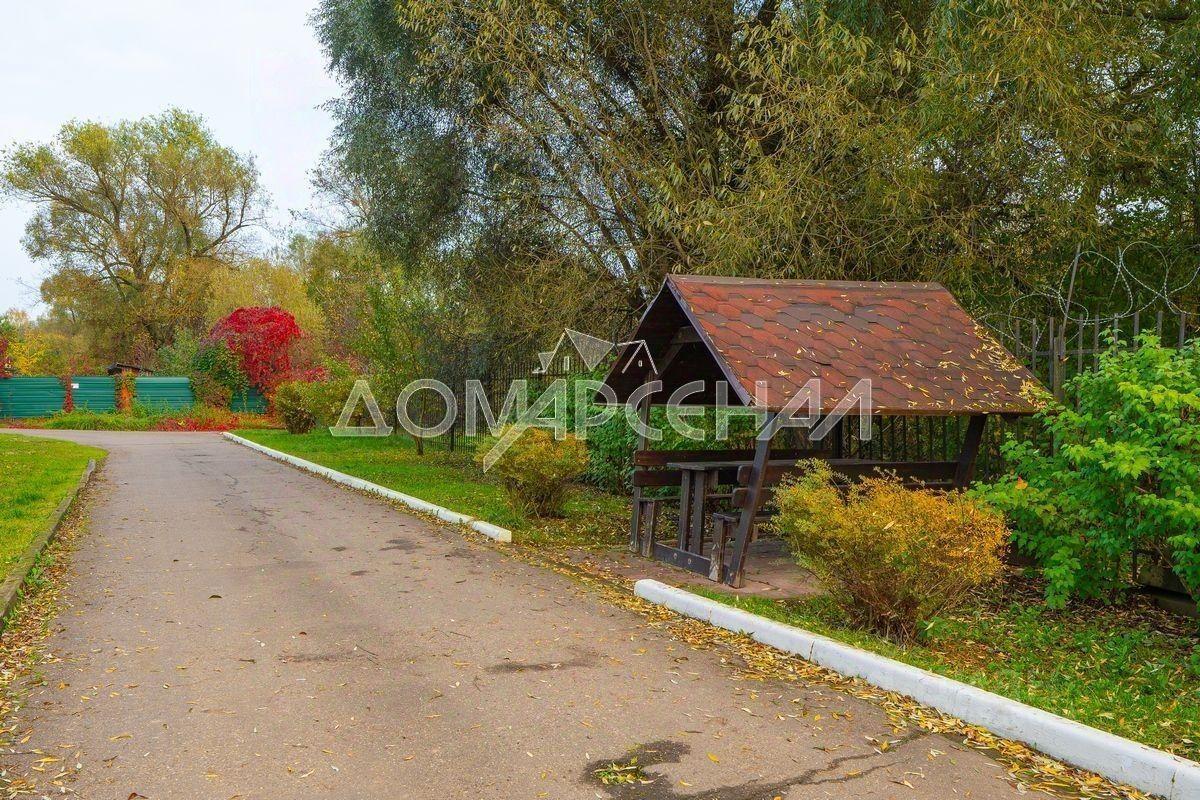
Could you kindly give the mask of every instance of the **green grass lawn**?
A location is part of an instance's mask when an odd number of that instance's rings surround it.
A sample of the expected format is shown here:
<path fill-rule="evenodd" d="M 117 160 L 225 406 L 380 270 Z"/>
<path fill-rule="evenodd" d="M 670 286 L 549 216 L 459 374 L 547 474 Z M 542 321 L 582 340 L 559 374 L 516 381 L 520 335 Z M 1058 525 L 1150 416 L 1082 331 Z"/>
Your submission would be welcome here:
<path fill-rule="evenodd" d="M 236 412 L 199 405 L 179 410 L 157 409 L 136 404 L 132 412 L 124 413 L 115 411 L 97 412 L 85 409 L 57 413 L 46 417 L 0 420 L 0 426 L 31 429 L 122 431 L 221 431 L 236 428 L 279 428 L 279 423 L 263 415 Z"/>
<path fill-rule="evenodd" d="M 757 614 L 794 625 L 1017 700 L 1063 716 L 1192 759 L 1200 758 L 1200 634 L 1197 621 L 1174 617 L 1137 598 L 1125 606 L 1076 605 L 1060 612 L 1045 608 L 1034 581 L 1018 574 L 990 593 L 977 597 L 962 609 L 935 620 L 917 644 L 904 649 L 882 638 L 844 626 L 842 612 L 826 597 L 782 601 L 753 597 L 735 597 L 707 587 L 692 587 L 700 594 Z"/>
<path fill-rule="evenodd" d="M 417 455 L 412 440 L 406 437 L 334 437 L 324 431 L 296 435 L 280 430 L 238 430 L 238 436 L 436 504 L 511 529 L 516 540 L 529 543 L 595 546 L 608 546 L 625 540 L 628 521 L 628 500 L 586 487 L 576 487 L 567 503 L 564 519 L 535 519 L 512 510 L 499 483 L 474 464 L 470 447 L 449 453 L 438 443 L 427 445 L 424 455 Z"/>
<path fill-rule="evenodd" d="M 62 500 L 78 482 L 89 459 L 100 459 L 105 455 L 103 450 L 69 442 L 9 434 L 0 434 L 0 568 L 5 575 L 35 536 L 43 530 L 53 512 Z"/>

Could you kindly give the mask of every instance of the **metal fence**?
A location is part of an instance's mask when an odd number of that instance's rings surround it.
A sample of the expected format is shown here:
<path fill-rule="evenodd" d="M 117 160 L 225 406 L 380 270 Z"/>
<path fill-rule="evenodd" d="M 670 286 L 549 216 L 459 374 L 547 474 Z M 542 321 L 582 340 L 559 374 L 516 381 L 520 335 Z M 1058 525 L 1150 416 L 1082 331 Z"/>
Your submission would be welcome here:
<path fill-rule="evenodd" d="M 43 377 L 31 376 L 0 379 L 0 416 L 18 418 L 24 418 L 45 416 L 62 410 L 66 391 L 57 377 Z"/>
<path fill-rule="evenodd" d="M 64 411 L 66 391 L 61 378 L 49 376 L 19 376 L 0 380 L 0 418 L 32 418 L 49 416 Z M 189 409 L 196 403 L 189 378 L 178 376 L 140 376 L 135 379 L 134 394 L 136 402 L 157 411 L 177 411 Z M 72 401 L 75 409 L 102 413 L 116 411 L 116 382 L 113 376 L 74 376 L 70 378 Z M 230 410 L 237 412 L 267 413 L 267 399 L 254 388 L 231 399 Z"/>
<path fill-rule="evenodd" d="M 497 416 L 509 397 L 510 389 L 517 380 L 526 381 L 526 400 L 531 400 L 541 395 L 555 379 L 581 376 L 578 362 L 568 355 L 560 354 L 543 370 L 539 357 L 535 354 L 497 359 L 489 368 L 471 375 L 460 369 L 452 369 L 438 378 L 453 390 L 458 412 L 452 426 L 442 435 L 425 439 L 426 445 L 452 452 L 470 450 L 475 447 L 476 440 L 467 436 L 465 411 L 467 400 L 465 387 L 467 380 L 478 380 L 490 407 Z M 411 418 L 425 426 L 432 426 L 438 423 L 446 412 L 446 405 L 443 399 L 431 391 L 422 391 L 413 398 L 408 407 Z"/>
<path fill-rule="evenodd" d="M 1125 315 L 1096 315 L 1078 319 L 1048 318 L 1040 321 L 1016 320 L 1005 330 L 991 329 L 1003 345 L 1045 385 L 1060 402 L 1075 403 L 1068 389 L 1071 378 L 1098 368 L 1101 356 L 1114 342 L 1120 347 L 1135 348 L 1139 334 L 1153 332 L 1164 345 L 1181 347 L 1200 334 L 1196 319 L 1186 312 L 1158 312 Z M 851 430 L 846 431 L 845 451 L 854 457 L 902 461 L 918 459 L 950 460 L 956 457 L 965 435 L 966 421 L 963 417 L 883 417 L 877 419 L 872 440 L 858 443 Z M 1000 447 L 1010 434 L 1018 438 L 1038 440 L 1045 435 L 1037 421 L 1029 418 L 1006 420 L 996 417 L 990 421 L 980 448 L 976 471 L 977 478 L 986 479 L 998 476 L 1005 468 Z"/>
<path fill-rule="evenodd" d="M 1141 333 L 1154 333 L 1165 346 L 1182 346 L 1200 333 L 1196 318 L 1184 311 L 1170 312 L 1160 311 L 1136 312 L 1124 316 L 1098 314 L 1075 319 L 1050 317 L 1042 321 L 1016 320 L 1001 330 L 995 330 L 998 339 L 1049 388 L 1060 402 L 1067 399 L 1066 384 L 1076 375 L 1096 368 L 1100 356 L 1109 346 L 1110 336 L 1125 347 L 1133 347 Z"/>

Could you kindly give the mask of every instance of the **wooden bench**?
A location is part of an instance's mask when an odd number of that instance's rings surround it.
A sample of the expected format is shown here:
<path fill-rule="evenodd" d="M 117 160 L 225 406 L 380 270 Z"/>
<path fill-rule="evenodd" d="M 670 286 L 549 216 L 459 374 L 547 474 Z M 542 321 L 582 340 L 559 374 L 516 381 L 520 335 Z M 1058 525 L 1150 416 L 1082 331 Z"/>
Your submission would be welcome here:
<path fill-rule="evenodd" d="M 684 462 L 733 462 L 729 467 L 718 469 L 716 481 L 720 485 L 736 486 L 741 465 L 735 462 L 748 462 L 755 456 L 752 450 L 696 450 L 639 450 L 634 453 L 632 483 L 634 492 L 630 542 L 630 549 L 650 557 L 653 551 L 653 542 L 657 535 L 659 512 L 662 506 L 679 504 L 682 492 L 668 496 L 648 495 L 643 490 L 682 486 L 684 471 L 666 465 Z M 796 460 L 820 455 L 822 451 L 807 449 L 777 450 L 777 458 Z M 731 494 L 709 494 L 712 499 L 733 499 Z"/>

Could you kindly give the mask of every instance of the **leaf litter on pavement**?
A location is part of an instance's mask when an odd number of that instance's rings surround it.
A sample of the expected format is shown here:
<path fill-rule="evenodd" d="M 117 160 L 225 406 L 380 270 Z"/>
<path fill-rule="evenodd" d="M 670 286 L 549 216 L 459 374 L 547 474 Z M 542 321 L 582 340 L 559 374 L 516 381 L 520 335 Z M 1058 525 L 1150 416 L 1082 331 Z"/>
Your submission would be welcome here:
<path fill-rule="evenodd" d="M 958 739 L 966 746 L 987 753 L 1007 770 L 1009 778 L 1021 791 L 1039 791 L 1056 797 L 1086 800 L 1150 800 L 1149 795 L 1066 765 L 1025 746 L 922 705 L 909 697 L 882 690 L 856 678 L 849 678 L 757 642 L 750 638 L 680 615 L 633 595 L 632 582 L 594 563 L 580 563 L 554 554 L 552 550 L 512 545 L 496 552 L 563 574 L 602 597 L 606 601 L 642 616 L 649 626 L 664 631 L 694 649 L 717 651 L 742 677 L 832 688 L 876 705 L 885 712 L 897 735 L 912 727 Z M 76 503 L 51 546 L 37 586 L 21 602 L 0 639 L 0 754 L 14 765 L 0 764 L 0 788 L 6 799 L 39 794 L 71 794 L 70 779 L 81 767 L 77 751 L 66 757 L 36 750 L 22 751 L 32 734 L 21 730 L 14 718 L 19 706 L 21 685 L 41 663 L 50 663 L 57 658 L 43 647 L 57 612 L 68 572 L 66 560 L 83 525 L 82 503 Z M 610 778 L 620 781 L 641 771 L 634 764 L 612 764 Z M 465 537 L 480 545 L 485 537 L 459 525 Z M 444 526 L 441 520 L 404 508 L 405 512 Z M 32 758 L 20 771 L 15 760 L 21 756 Z M 945 754 L 931 749 L 929 760 Z M 64 743 L 64 753 L 73 747 Z"/>
<path fill-rule="evenodd" d="M 1007 770 L 1010 780 L 1021 791 L 1038 791 L 1057 797 L 1085 800 L 1150 800 L 1150 795 L 1128 786 L 1119 785 L 1097 775 L 1068 766 L 1026 746 L 918 703 L 911 698 L 873 686 L 860 679 L 847 677 L 752 640 L 748 635 L 735 633 L 679 614 L 632 594 L 633 582 L 595 563 L 574 561 L 539 548 L 513 547 L 499 551 L 565 575 L 599 594 L 608 602 L 641 615 L 650 627 L 661 629 L 695 649 L 714 650 L 743 677 L 755 680 L 774 680 L 832 688 L 881 707 L 898 735 L 912 727 L 960 740 L 964 746 L 987 753 Z M 933 749 L 930 760 L 944 754 Z"/>
<path fill-rule="evenodd" d="M 0 790 L 5 798 L 33 795 L 61 795 L 71 793 L 70 780 L 81 767 L 80 754 L 72 743 L 59 743 L 59 754 L 27 747 L 33 732 L 21 728 L 17 715 L 25 686 L 35 680 L 39 666 L 58 661 L 58 656 L 45 650 L 44 644 L 51 631 L 51 625 L 61 607 L 61 595 L 69 568 L 68 557 L 84 525 L 86 500 L 89 489 L 85 488 L 80 497 L 62 521 L 55 539 L 47 547 L 19 602 L 0 636 L 0 780 Z"/>

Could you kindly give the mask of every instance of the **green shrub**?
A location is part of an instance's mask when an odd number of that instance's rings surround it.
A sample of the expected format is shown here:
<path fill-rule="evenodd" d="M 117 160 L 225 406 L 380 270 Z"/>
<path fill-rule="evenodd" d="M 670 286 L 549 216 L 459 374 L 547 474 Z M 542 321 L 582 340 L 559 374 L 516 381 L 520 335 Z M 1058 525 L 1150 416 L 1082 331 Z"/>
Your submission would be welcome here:
<path fill-rule="evenodd" d="M 232 390 L 211 375 L 204 373 L 194 373 L 191 377 L 191 388 L 196 401 L 203 404 L 215 407 L 229 408 L 233 395 Z"/>
<path fill-rule="evenodd" d="M 354 384 L 354 379 L 348 376 L 322 381 L 292 381 L 279 385 L 272 396 L 273 407 L 288 431 L 294 433 L 306 433 L 318 427 L 326 428 L 335 424 Z M 360 417 L 366 413 L 361 404 L 351 421 L 351 425 L 364 424 Z"/>
<path fill-rule="evenodd" d="M 1002 569 L 1001 551 L 1008 534 L 1001 516 L 964 494 L 905 489 L 895 476 L 867 479 L 844 490 L 835 483 L 828 463 L 812 460 L 803 463 L 807 470 L 801 477 L 784 482 L 775 496 L 780 511 L 774 525 L 786 535 L 798 560 L 816 574 L 853 623 L 903 643 L 913 639 L 923 623 L 959 601 L 967 591 L 993 578 Z"/>
<path fill-rule="evenodd" d="M 176 335 L 172 344 L 159 348 L 157 352 L 157 359 L 156 370 L 158 374 L 169 376 L 187 376 L 193 372 L 197 358 L 202 345 L 201 339 L 194 333 L 186 329 L 181 329 Z"/>
<path fill-rule="evenodd" d="M 585 478 L 588 482 L 606 490 L 616 492 L 625 492 L 630 489 L 633 469 L 633 456 L 637 446 L 637 434 L 622 415 L 618 414 L 601 425 L 588 429 L 586 443 L 588 455 L 588 468 Z"/>
<path fill-rule="evenodd" d="M 199 402 L 218 407 L 228 408 L 232 397 L 247 392 L 250 383 L 242 370 L 238 356 L 231 350 L 225 341 L 202 343 L 195 352 L 190 369 L 186 374 L 191 378 L 194 393 Z"/>
<path fill-rule="evenodd" d="M 308 383 L 292 381 L 278 385 L 273 395 L 273 402 L 275 413 L 279 417 L 289 434 L 303 434 L 312 431 L 317 425 L 317 417 L 309 408 Z"/>
<path fill-rule="evenodd" d="M 308 407 L 322 427 L 335 425 L 354 384 L 354 377 L 339 377 L 308 384 L 306 395 Z M 364 404 L 360 403 L 351 420 L 350 425 L 364 424 L 363 415 L 369 420 L 369 414 L 366 413 Z"/>
<path fill-rule="evenodd" d="M 543 517 L 560 517 L 570 483 L 584 474 L 588 466 L 588 454 L 584 442 L 569 433 L 563 440 L 556 440 L 551 431 L 540 428 L 529 428 L 503 453 L 491 468 L 500 476 L 513 508 L 520 512 Z M 485 437 L 479 443 L 476 455 L 476 462 L 482 464 L 486 455 L 509 429 L 505 428 L 498 437 Z"/>
<path fill-rule="evenodd" d="M 1173 568 L 1194 597 L 1200 597 L 1200 345 L 1194 342 L 1181 350 L 1162 348 L 1154 335 L 1143 335 L 1136 350 L 1112 347 L 1101 356 L 1098 370 L 1075 377 L 1067 387 L 1078 400 L 1078 410 L 1057 406 L 1039 415 L 1056 447 L 1009 439 L 1002 450 L 1013 473 L 978 493 L 1006 514 L 1014 528 L 1014 545 L 1043 565 L 1049 603 L 1060 607 L 1070 596 L 1101 597 L 1129 583 L 1134 550 L 1154 551 Z"/>
<path fill-rule="evenodd" d="M 638 435 L 626 419 L 622 410 L 604 423 L 586 430 L 589 465 L 585 480 L 608 491 L 625 492 L 631 488 L 634 452 L 637 448 Z M 716 434 L 716 412 L 712 409 L 704 409 L 704 414 L 686 418 L 687 424 L 702 431 L 704 437 L 698 440 L 686 437 L 670 428 L 665 408 L 653 408 L 650 419 L 651 425 L 663 432 L 663 440 L 649 443 L 649 447 L 656 450 L 689 449 L 723 449 L 754 448 L 755 422 L 753 416 L 738 414 L 730 419 L 728 437 L 725 441 L 718 441 Z M 598 414 L 599 407 L 590 407 L 589 414 Z"/>

